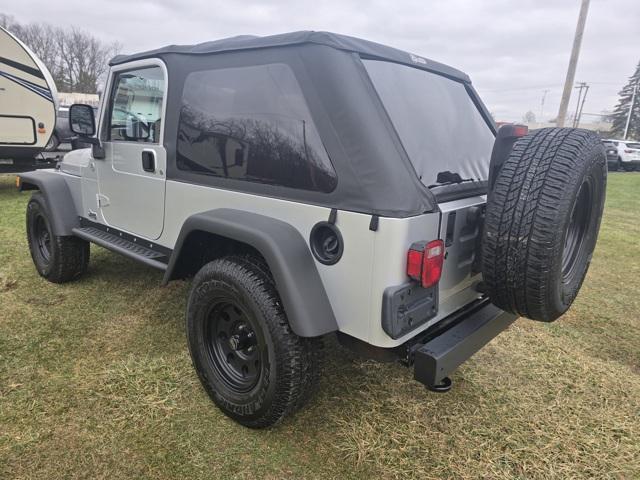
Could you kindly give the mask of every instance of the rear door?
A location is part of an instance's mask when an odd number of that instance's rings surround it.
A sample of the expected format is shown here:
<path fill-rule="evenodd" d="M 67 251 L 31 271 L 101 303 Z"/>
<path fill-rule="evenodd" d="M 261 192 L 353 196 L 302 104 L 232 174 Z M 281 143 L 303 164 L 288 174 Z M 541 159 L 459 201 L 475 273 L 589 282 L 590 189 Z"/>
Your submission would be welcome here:
<path fill-rule="evenodd" d="M 163 231 L 166 168 L 166 151 L 163 145 L 167 74 L 165 64 L 156 58 L 117 66 L 111 70 L 108 92 L 109 96 L 105 105 L 100 135 L 105 152 L 104 160 L 95 160 L 99 190 L 98 201 L 100 211 L 105 222 L 109 225 L 141 237 L 157 240 Z"/>

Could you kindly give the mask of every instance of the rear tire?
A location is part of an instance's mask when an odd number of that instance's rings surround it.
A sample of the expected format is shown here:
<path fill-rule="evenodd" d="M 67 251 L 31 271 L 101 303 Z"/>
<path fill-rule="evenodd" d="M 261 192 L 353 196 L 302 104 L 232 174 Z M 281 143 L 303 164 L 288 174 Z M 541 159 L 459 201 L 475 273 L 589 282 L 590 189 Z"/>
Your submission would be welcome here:
<path fill-rule="evenodd" d="M 75 279 L 87 271 L 90 253 L 90 246 L 88 242 L 74 236 L 55 236 L 51 227 L 51 217 L 45 200 L 41 193 L 37 192 L 32 195 L 27 207 L 26 221 L 27 235 L 30 252 L 36 269 L 41 276 L 54 283 L 63 283 Z"/>
<path fill-rule="evenodd" d="M 586 274 L 596 242 L 604 204 L 607 166 L 604 150 L 596 134 L 578 129 L 546 128 L 536 131 L 517 141 L 509 157 L 498 174 L 494 189 L 489 194 L 483 237 L 483 274 L 491 300 L 502 309 L 536 320 L 549 322 L 555 320 L 567 310 L 577 295 Z"/>
<path fill-rule="evenodd" d="M 321 340 L 299 337 L 291 330 L 273 281 L 267 273 L 263 262 L 252 262 L 248 256 L 222 258 L 206 264 L 195 277 L 188 302 L 186 332 L 193 364 L 204 388 L 216 405 L 228 416 L 242 425 L 252 428 L 262 428 L 274 425 L 303 405 L 314 390 L 319 378 Z"/>

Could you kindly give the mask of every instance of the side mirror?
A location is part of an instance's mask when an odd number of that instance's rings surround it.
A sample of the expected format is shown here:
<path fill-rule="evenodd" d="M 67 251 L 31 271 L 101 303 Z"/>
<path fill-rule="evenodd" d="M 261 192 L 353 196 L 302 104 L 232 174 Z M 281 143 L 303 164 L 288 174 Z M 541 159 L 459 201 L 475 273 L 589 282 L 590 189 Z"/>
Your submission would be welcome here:
<path fill-rule="evenodd" d="M 69 122 L 71 131 L 76 134 L 83 137 L 89 137 L 95 135 L 96 131 L 94 112 L 91 106 L 83 104 L 73 104 L 69 110 Z"/>
<path fill-rule="evenodd" d="M 95 159 L 105 159 L 105 153 L 98 138 L 94 137 L 96 133 L 95 118 L 94 110 L 91 106 L 84 104 L 73 104 L 69 109 L 69 123 L 71 131 L 79 136 L 78 141 L 84 143 L 90 144 L 92 148 L 92 154 Z"/>

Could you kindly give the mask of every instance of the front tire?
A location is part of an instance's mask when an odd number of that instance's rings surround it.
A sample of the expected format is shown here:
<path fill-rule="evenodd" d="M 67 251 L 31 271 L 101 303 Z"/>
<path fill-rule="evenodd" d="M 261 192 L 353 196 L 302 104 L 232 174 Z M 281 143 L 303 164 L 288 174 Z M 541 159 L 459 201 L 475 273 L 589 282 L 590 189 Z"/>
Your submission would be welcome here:
<path fill-rule="evenodd" d="M 26 222 L 27 236 L 30 252 L 35 266 L 39 274 L 44 278 L 53 283 L 64 283 L 74 279 L 87 271 L 90 253 L 90 247 L 88 242 L 74 236 L 58 236 L 54 234 L 51 225 L 51 216 L 45 200 L 41 193 L 37 192 L 33 194 L 27 206 Z"/>
<path fill-rule="evenodd" d="M 228 416 L 243 425 L 252 428 L 271 427 L 303 405 L 318 381 L 320 340 L 299 337 L 291 330 L 274 284 L 259 263 L 252 262 L 246 257 L 227 257 L 207 263 L 195 277 L 188 302 L 186 332 L 193 364 L 205 390 L 219 408 Z"/>

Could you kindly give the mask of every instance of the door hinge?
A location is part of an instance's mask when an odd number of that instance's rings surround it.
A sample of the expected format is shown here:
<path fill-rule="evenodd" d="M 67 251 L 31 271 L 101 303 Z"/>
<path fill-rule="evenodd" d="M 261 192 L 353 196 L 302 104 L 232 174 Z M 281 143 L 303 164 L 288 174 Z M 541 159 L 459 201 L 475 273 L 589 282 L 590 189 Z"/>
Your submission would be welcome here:
<path fill-rule="evenodd" d="M 96 195 L 97 199 L 97 202 L 99 207 L 105 207 L 109 205 L 110 203 L 109 198 L 106 196 L 102 194 L 98 194 Z"/>

